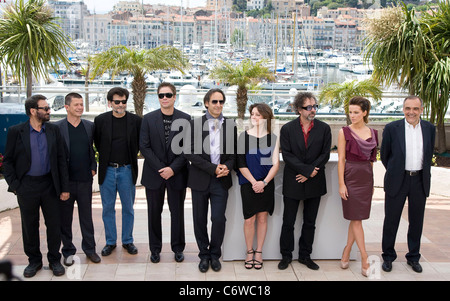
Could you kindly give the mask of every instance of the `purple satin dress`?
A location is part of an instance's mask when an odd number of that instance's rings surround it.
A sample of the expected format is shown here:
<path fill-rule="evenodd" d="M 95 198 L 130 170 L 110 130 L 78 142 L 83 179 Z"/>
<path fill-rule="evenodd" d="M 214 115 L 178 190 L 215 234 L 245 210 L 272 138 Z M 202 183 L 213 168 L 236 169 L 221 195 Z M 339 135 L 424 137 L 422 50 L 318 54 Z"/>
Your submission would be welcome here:
<path fill-rule="evenodd" d="M 345 219 L 350 220 L 361 220 L 368 219 L 370 214 L 374 183 L 373 176 L 373 168 L 371 162 L 376 161 L 377 148 L 378 142 L 378 131 L 371 129 L 372 136 L 365 141 L 360 138 L 347 126 L 343 128 L 346 144 L 346 158 L 344 174 L 344 181 L 347 188 L 348 196 L 347 200 L 342 199 L 343 213 Z"/>

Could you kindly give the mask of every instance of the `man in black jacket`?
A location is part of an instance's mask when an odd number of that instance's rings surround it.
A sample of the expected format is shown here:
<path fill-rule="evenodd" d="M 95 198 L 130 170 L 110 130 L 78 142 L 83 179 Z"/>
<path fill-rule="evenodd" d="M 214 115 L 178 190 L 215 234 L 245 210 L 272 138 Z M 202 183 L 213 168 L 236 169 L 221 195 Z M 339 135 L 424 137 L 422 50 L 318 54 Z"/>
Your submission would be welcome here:
<path fill-rule="evenodd" d="M 300 201 L 304 200 L 303 223 L 299 244 L 299 262 L 314 270 L 320 269 L 318 265 L 311 260 L 310 256 L 314 239 L 315 229 L 315 223 L 319 207 L 321 196 L 327 193 L 326 185 L 325 164 L 329 161 L 331 142 L 331 130 L 328 124 L 316 119 L 317 101 L 311 92 L 298 93 L 294 100 L 294 109 L 301 116 L 283 125 L 280 132 L 280 144 L 285 165 L 283 179 L 283 199 L 284 205 L 283 222 L 280 240 L 280 250 L 283 258 L 278 265 L 279 269 L 286 269 L 291 261 L 294 248 L 294 226 Z"/>
<path fill-rule="evenodd" d="M 210 263 L 213 271 L 218 271 L 222 268 L 220 261 L 222 244 L 224 239 L 226 218 L 225 214 L 228 195 L 228 190 L 232 185 L 231 172 L 235 164 L 237 132 L 234 120 L 225 118 L 222 112 L 225 101 L 225 95 L 221 89 L 210 89 L 204 97 L 204 104 L 207 109 L 206 114 L 191 121 L 190 138 L 185 140 L 190 142 L 185 151 L 185 156 L 191 163 L 189 170 L 188 185 L 191 189 L 192 195 L 194 232 L 199 250 L 199 270 L 205 273 L 209 268 Z M 209 239 L 207 228 L 208 207 L 211 202 L 211 239 Z"/>
<path fill-rule="evenodd" d="M 108 91 L 107 96 L 108 104 L 113 110 L 100 114 L 94 120 L 95 127 L 94 142 L 99 154 L 99 165 L 98 178 L 100 186 L 100 192 L 102 200 L 103 211 L 102 215 L 105 229 L 106 244 L 101 253 L 104 256 L 108 256 L 116 247 L 117 235 L 115 217 L 115 207 L 117 192 L 119 193 L 120 199 L 122 206 L 122 246 L 131 254 L 137 254 L 138 250 L 133 243 L 134 210 L 133 206 L 135 198 L 135 185 L 137 180 L 138 170 L 137 155 L 139 151 L 139 139 L 141 124 L 141 117 L 126 111 L 127 102 L 129 95 L 129 91 L 123 88 L 117 87 Z"/>
<path fill-rule="evenodd" d="M 171 247 L 175 255 L 175 259 L 178 263 L 184 260 L 183 252 L 185 247 L 184 214 L 184 204 L 186 193 L 188 162 L 180 152 L 176 153 L 175 149 L 183 146 L 176 145 L 172 146 L 173 138 L 177 135 L 179 130 L 176 126 L 182 120 L 186 125 L 190 122 L 191 116 L 174 108 L 176 97 L 176 87 L 169 83 L 163 83 L 158 86 L 157 92 L 161 108 L 144 115 L 140 136 L 140 150 L 145 159 L 141 183 L 146 187 L 146 193 L 148 208 L 148 230 L 151 255 L 150 259 L 154 263 L 159 262 L 162 243 L 161 214 L 163 210 L 164 200 L 166 190 L 171 219 Z"/>
<path fill-rule="evenodd" d="M 76 248 L 72 241 L 72 226 L 74 205 L 75 201 L 77 202 L 78 212 L 82 237 L 82 248 L 88 258 L 93 262 L 97 263 L 101 261 L 95 250 L 95 246 L 94 229 L 92 217 L 92 191 L 93 177 L 96 173 L 97 167 L 93 145 L 94 123 L 81 117 L 84 111 L 84 103 L 81 94 L 71 92 L 65 96 L 65 106 L 67 113 L 67 117 L 54 123 L 60 127 L 61 134 L 64 139 L 69 171 L 70 196 L 69 200 L 65 202 L 61 202 L 61 227 L 62 241 L 63 245 L 62 250 L 65 265 L 70 267 L 74 262 L 73 257 L 76 253 Z"/>
<path fill-rule="evenodd" d="M 30 264 L 24 269 L 24 277 L 33 277 L 42 266 L 42 255 L 40 251 L 39 226 L 40 207 L 43 213 L 47 230 L 48 259 L 50 268 L 56 277 L 65 274 L 65 268 L 60 264 L 61 254 L 59 250 L 61 243 L 59 200 L 67 201 L 69 197 L 69 180 L 67 162 L 64 147 L 64 141 L 57 126 L 48 122 L 50 118 L 50 108 L 44 95 L 34 95 L 26 100 L 25 105 L 26 114 L 30 117 L 28 121 L 9 128 L 4 157 L 4 176 L 9 186 L 8 191 L 13 192 L 17 195 L 22 221 L 22 230 L 24 249 Z"/>
<path fill-rule="evenodd" d="M 383 225 L 382 250 L 383 263 L 381 268 L 388 273 L 392 270 L 392 262 L 398 257 L 394 247 L 398 228 L 406 198 L 408 198 L 408 219 L 409 223 L 407 239 L 409 251 L 406 255 L 407 263 L 415 272 L 422 273 L 422 268 L 419 262 L 420 256 L 420 245 L 426 201 L 430 191 L 431 171 L 431 164 L 435 141 L 435 126 L 420 118 L 423 111 L 423 102 L 418 96 L 408 96 L 404 101 L 403 106 L 404 118 L 386 125 L 383 132 L 383 138 L 380 153 L 382 162 L 386 169 L 384 180 L 385 202 L 385 217 Z"/>

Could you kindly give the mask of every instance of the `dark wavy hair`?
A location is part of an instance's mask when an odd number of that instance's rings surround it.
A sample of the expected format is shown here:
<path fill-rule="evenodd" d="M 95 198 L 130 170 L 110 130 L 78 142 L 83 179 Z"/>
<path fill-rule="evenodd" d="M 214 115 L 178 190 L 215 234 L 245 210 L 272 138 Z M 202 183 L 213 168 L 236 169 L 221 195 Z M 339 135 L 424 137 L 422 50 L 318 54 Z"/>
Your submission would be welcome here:
<path fill-rule="evenodd" d="M 369 120 L 368 121 L 371 105 L 369 100 L 361 96 L 356 96 L 352 98 L 351 98 L 349 102 L 349 106 L 352 105 L 358 105 L 361 109 L 363 112 L 367 112 L 366 116 L 364 116 L 364 122 L 367 124 Z"/>
<path fill-rule="evenodd" d="M 214 89 L 211 89 L 206 93 L 204 97 L 203 102 L 205 106 L 205 108 L 207 108 L 206 105 L 207 101 L 209 104 L 210 99 L 212 94 L 218 92 L 222 94 L 224 102 L 225 100 L 226 102 L 226 98 L 224 93 L 221 89 L 217 88 L 212 88 Z"/>
<path fill-rule="evenodd" d="M 33 95 L 26 100 L 25 103 L 25 108 L 26 114 L 27 116 L 31 116 L 31 112 L 30 109 L 32 108 L 36 109 L 38 106 L 39 99 L 40 100 L 47 100 L 47 99 L 44 95 L 38 94 L 34 95 Z"/>
<path fill-rule="evenodd" d="M 314 100 L 317 105 L 317 100 L 313 93 L 309 92 L 299 92 L 295 97 L 293 103 L 293 107 L 295 111 L 295 112 L 298 116 L 300 114 L 299 111 L 303 107 L 306 100 L 309 99 L 314 99 Z"/>
<path fill-rule="evenodd" d="M 250 104 L 249 111 L 251 116 L 251 114 L 253 109 L 256 108 L 257 108 L 258 111 L 263 117 L 266 121 L 267 130 L 270 134 L 272 130 L 271 126 L 272 124 L 272 120 L 274 119 L 274 115 L 269 105 L 265 103 L 255 103 L 251 105 Z"/>

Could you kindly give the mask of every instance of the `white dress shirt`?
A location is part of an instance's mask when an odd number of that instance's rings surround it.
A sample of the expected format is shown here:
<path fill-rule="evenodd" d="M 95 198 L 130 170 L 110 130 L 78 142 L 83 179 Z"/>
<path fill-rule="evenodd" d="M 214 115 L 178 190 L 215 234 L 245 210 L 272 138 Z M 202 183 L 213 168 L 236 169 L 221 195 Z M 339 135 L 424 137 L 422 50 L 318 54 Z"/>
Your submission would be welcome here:
<path fill-rule="evenodd" d="M 417 171 L 422 170 L 423 160 L 423 140 L 421 127 L 419 122 L 415 127 L 407 122 L 405 118 L 405 149 L 406 153 L 405 162 L 405 170 L 410 171 Z"/>
<path fill-rule="evenodd" d="M 220 163 L 220 129 L 222 125 L 223 121 L 223 118 L 220 119 L 212 118 L 208 120 L 209 125 L 210 147 L 210 153 L 211 163 L 218 164 Z"/>

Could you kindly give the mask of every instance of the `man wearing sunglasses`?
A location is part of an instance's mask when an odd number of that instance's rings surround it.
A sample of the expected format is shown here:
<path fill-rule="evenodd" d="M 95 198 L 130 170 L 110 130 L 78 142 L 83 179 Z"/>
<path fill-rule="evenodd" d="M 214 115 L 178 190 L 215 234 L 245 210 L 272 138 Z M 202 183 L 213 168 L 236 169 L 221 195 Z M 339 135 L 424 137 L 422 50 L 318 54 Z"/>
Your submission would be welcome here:
<path fill-rule="evenodd" d="M 50 118 L 50 108 L 44 95 L 34 95 L 26 100 L 25 105 L 26 113 L 29 117 L 29 121 L 13 126 L 8 129 L 7 139 L 4 157 L 4 176 L 9 186 L 8 191 L 16 193 L 22 220 L 22 235 L 25 254 L 28 256 L 29 265 L 24 270 L 23 277 L 33 277 L 42 267 L 42 255 L 40 251 L 40 240 L 39 225 L 40 207 L 42 210 L 46 227 L 48 252 L 47 257 L 50 268 L 55 276 L 60 276 L 64 274 L 65 270 L 60 261 L 62 256 L 59 251 L 61 244 L 60 211 L 59 200 L 67 201 L 69 197 L 69 180 L 68 169 L 63 139 L 57 126 L 48 122 Z"/>
<path fill-rule="evenodd" d="M 188 185 L 191 189 L 192 195 L 194 232 L 199 250 L 200 263 L 198 267 L 201 272 L 206 272 L 211 264 L 213 271 L 218 271 L 222 268 L 219 259 L 221 255 L 221 249 L 224 237 L 226 220 L 225 215 L 228 193 L 228 189 L 232 186 L 231 171 L 234 167 L 236 150 L 237 132 L 234 120 L 226 118 L 222 115 L 223 106 L 225 102 L 225 95 L 221 89 L 210 89 L 204 97 L 204 104 L 207 110 L 205 115 L 191 121 L 191 143 L 185 150 L 185 156 L 191 163 L 189 170 Z M 211 206 L 211 238 L 209 238 L 207 224 L 209 202 Z"/>
<path fill-rule="evenodd" d="M 135 185 L 137 180 L 138 170 L 137 155 L 139 151 L 139 138 L 142 118 L 126 111 L 129 94 L 128 90 L 120 87 L 116 87 L 109 90 L 107 94 L 108 105 L 113 110 L 98 115 L 94 120 L 95 127 L 94 142 L 99 154 L 99 161 L 98 178 L 103 210 L 102 216 L 105 228 L 106 244 L 101 252 L 102 256 L 108 256 L 116 247 L 117 233 L 115 215 L 115 205 L 118 192 L 122 208 L 122 246 L 131 254 L 137 254 L 138 250 L 133 242 L 134 210 L 133 206 L 135 198 Z"/>
<path fill-rule="evenodd" d="M 163 209 L 165 193 L 167 190 L 167 199 L 171 217 L 171 248 L 175 255 L 175 259 L 178 263 L 184 260 L 185 237 L 184 220 L 184 203 L 186 194 L 187 176 L 187 161 L 180 153 L 175 154 L 171 145 L 174 137 L 179 132 L 172 129 L 172 124 L 180 119 L 185 119 L 187 125 L 192 116 L 175 109 L 176 89 L 174 84 L 163 82 L 158 86 L 157 91 L 160 104 L 160 108 L 145 115 L 143 119 L 140 136 L 140 150 L 145 159 L 142 176 L 141 184 L 145 186 L 148 209 L 148 225 L 149 245 L 151 253 L 151 262 L 156 263 L 160 261 L 160 254 L 162 247 L 162 238 L 161 215 Z"/>
<path fill-rule="evenodd" d="M 283 177 L 283 202 L 284 206 L 283 221 L 280 239 L 280 251 L 283 257 L 278 266 L 281 270 L 286 269 L 291 261 L 294 248 L 294 226 L 300 201 L 303 200 L 303 222 L 301 234 L 299 241 L 299 253 L 298 261 L 313 270 L 320 269 L 318 265 L 311 260 L 310 256 L 314 239 L 315 229 L 315 223 L 319 207 L 321 196 L 327 193 L 326 185 L 325 164 L 329 161 L 331 142 L 331 130 L 328 124 L 316 119 L 317 101 L 314 95 L 309 92 L 299 92 L 294 99 L 294 110 L 301 116 L 285 124 L 280 130 L 280 144 L 285 165 Z"/>

